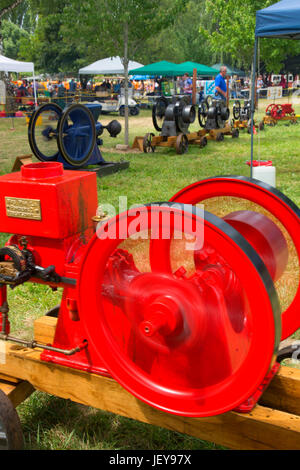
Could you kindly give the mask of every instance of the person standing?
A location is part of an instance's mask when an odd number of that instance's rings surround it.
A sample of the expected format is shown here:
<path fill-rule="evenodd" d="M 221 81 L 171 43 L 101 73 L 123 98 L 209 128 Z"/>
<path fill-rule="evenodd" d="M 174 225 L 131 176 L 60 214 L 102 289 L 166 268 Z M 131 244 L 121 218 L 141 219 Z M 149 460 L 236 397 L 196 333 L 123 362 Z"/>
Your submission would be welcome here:
<path fill-rule="evenodd" d="M 215 95 L 215 99 L 227 101 L 227 86 L 225 78 L 227 73 L 227 69 L 225 65 L 220 68 L 220 72 L 217 76 L 215 80 L 215 88 L 216 90 Z"/>
<path fill-rule="evenodd" d="M 181 96 L 184 92 L 184 82 L 182 77 L 180 76 L 178 76 L 177 79 L 177 87 L 180 95 L 181 93 Z"/>
<path fill-rule="evenodd" d="M 184 94 L 192 94 L 192 87 L 193 83 L 192 79 L 189 78 L 189 74 L 187 73 L 185 73 L 183 77 L 183 86 Z"/>
<path fill-rule="evenodd" d="M 188 73 L 185 73 L 183 77 L 183 84 L 184 94 L 190 96 L 190 103 L 192 104 L 193 83 L 193 80 L 190 78 Z"/>
<path fill-rule="evenodd" d="M 72 77 L 69 83 L 69 90 L 72 95 L 74 95 L 76 91 L 77 85 L 73 78 Z"/>
<path fill-rule="evenodd" d="M 59 80 L 58 82 L 57 91 L 57 98 L 56 103 L 63 109 L 64 109 L 66 105 L 65 96 L 65 91 L 66 91 L 63 83 Z"/>
<path fill-rule="evenodd" d="M 231 99 L 236 99 L 237 97 L 237 76 L 233 76 L 230 81 L 230 95 Z"/>

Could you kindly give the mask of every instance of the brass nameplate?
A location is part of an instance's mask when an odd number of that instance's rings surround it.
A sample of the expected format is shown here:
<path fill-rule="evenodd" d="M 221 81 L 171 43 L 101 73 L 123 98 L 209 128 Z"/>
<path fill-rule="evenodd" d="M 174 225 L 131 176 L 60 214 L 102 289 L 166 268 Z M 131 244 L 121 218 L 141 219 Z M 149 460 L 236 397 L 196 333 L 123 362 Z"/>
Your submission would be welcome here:
<path fill-rule="evenodd" d="M 17 198 L 11 197 L 5 197 L 6 213 L 8 217 L 33 220 L 42 220 L 41 209 L 41 204 L 40 200 L 28 199 Z"/>

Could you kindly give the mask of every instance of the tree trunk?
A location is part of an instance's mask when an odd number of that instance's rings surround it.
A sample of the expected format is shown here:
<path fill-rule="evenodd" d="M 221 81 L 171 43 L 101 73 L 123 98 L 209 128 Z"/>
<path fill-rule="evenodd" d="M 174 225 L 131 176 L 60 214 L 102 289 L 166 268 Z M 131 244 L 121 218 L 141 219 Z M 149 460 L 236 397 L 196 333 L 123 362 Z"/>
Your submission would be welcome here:
<path fill-rule="evenodd" d="M 127 20 L 124 25 L 124 57 L 123 61 L 125 78 L 125 132 L 124 143 L 127 147 L 129 144 L 129 122 L 128 91 L 128 68 L 129 64 L 128 51 L 128 25 Z"/>

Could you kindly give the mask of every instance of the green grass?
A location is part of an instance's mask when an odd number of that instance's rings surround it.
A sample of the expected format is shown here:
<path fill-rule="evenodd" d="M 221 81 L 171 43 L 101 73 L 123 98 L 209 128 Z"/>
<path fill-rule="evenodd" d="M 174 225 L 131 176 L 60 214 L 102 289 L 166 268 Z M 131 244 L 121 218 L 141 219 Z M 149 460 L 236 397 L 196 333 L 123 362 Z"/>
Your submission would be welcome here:
<path fill-rule="evenodd" d="M 123 143 L 124 133 L 113 140 L 104 132 L 103 156 L 108 161 L 117 161 L 122 158 L 130 161 L 130 168 L 117 174 L 98 179 L 98 194 L 99 204 L 111 204 L 118 209 L 119 196 L 127 196 L 129 205 L 157 201 L 167 201 L 180 189 L 200 179 L 218 175 L 250 175 L 250 170 L 246 163 L 250 158 L 250 137 L 247 131 L 241 131 L 239 140 L 228 137 L 221 143 L 210 141 L 204 150 L 193 144 L 186 155 L 177 155 L 174 149 L 157 148 L 154 154 L 145 154 L 132 151 L 122 153 L 115 151 L 115 144 Z M 216 449 L 220 447 L 193 438 L 80 405 L 39 392 L 35 393 L 17 408 L 22 422 L 27 449 L 149 449 L 153 450 L 206 449 Z M 280 122 L 275 128 L 268 128 L 255 137 L 255 159 L 273 160 L 277 174 L 277 187 L 300 206 L 300 152 L 299 148 L 300 124 L 288 126 Z M 23 337 L 31 337 L 33 321 L 59 302 L 61 291 L 53 293 L 49 287 L 27 284 L 9 292 L 12 332 Z M 0 175 L 10 172 L 16 157 L 22 155 L 31 153 L 27 138 L 27 127 L 24 119 L 14 119 L 14 131 L 11 119 L 0 119 Z M 138 117 L 130 117 L 130 145 L 136 136 L 142 136 L 149 132 L 154 132 L 150 111 L 142 111 Z M 104 124 L 116 118 L 123 124 L 123 119 L 115 116 L 105 116 L 102 121 Z M 266 102 L 261 102 L 257 120 L 262 117 Z M 0 234 L 0 247 L 8 239 L 8 234 Z M 199 129 L 196 122 L 190 130 Z"/>

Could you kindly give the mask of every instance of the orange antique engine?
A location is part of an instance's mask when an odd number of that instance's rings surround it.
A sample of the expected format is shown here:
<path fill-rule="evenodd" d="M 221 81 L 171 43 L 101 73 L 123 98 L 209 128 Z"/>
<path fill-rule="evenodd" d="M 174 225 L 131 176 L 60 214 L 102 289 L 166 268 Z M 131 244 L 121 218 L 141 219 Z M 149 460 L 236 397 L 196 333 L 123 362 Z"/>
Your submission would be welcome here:
<path fill-rule="evenodd" d="M 252 408 L 279 367 L 278 356 L 279 342 L 299 329 L 299 285 L 300 223 L 299 210 L 292 202 L 276 189 L 252 179 L 232 176 L 210 178 L 185 188 L 168 202 L 140 206 L 101 222 L 95 231 L 95 217 L 98 205 L 96 175 L 92 173 L 64 170 L 62 164 L 54 161 L 22 166 L 21 172 L 0 176 L 0 232 L 13 235 L 0 252 L 0 339 L 20 343 L 27 347 L 42 349 L 41 360 L 112 377 L 135 396 L 154 407 L 174 414 L 198 417 L 215 415 L 234 409 L 246 411 Z M 42 344 L 17 338 L 10 333 L 7 287 L 15 288 L 26 282 L 45 284 L 54 289 L 63 288 L 53 344 Z M 291 286 L 291 292 L 286 296 L 286 286 Z M 198 204 L 204 205 L 204 212 Z"/>

